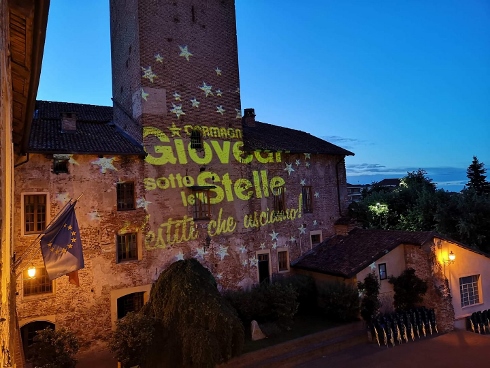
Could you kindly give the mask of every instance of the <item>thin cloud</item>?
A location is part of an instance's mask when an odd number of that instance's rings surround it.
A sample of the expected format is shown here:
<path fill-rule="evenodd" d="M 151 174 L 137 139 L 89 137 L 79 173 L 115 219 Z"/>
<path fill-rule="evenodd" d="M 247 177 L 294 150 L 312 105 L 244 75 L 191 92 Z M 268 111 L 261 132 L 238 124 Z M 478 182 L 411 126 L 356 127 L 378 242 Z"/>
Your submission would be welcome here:
<path fill-rule="evenodd" d="M 368 141 L 363 140 L 355 138 L 351 138 L 338 136 L 322 136 L 321 139 L 323 139 L 329 142 L 339 146 L 345 149 L 347 149 L 351 150 L 356 147 L 356 146 L 369 144 Z"/>

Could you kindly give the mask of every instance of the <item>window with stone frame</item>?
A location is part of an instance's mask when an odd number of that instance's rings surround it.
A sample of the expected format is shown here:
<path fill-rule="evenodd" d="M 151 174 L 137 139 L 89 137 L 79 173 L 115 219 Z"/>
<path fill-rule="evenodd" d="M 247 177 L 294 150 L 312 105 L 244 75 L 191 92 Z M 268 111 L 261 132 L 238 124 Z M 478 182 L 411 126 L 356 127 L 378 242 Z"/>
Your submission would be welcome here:
<path fill-rule="evenodd" d="M 40 233 L 46 229 L 47 223 L 47 194 L 27 194 L 23 196 L 24 212 L 24 234 L 33 234 Z"/>
<path fill-rule="evenodd" d="M 135 209 L 135 197 L 134 182 L 130 181 L 131 182 L 123 182 L 117 183 L 117 210 L 120 211 L 131 210 Z"/>
<path fill-rule="evenodd" d="M 36 268 L 36 275 L 32 278 L 27 274 L 27 269 L 23 271 L 23 296 L 31 296 L 45 294 L 53 294 L 53 282 L 49 280 L 49 278 L 45 268 L 43 267 L 41 268 Z"/>
<path fill-rule="evenodd" d="M 193 220 L 205 220 L 210 219 L 211 215 L 210 194 L 210 190 L 201 188 L 202 189 L 197 189 L 193 190 L 194 197 L 193 212 Z"/>
<path fill-rule="evenodd" d="M 284 212 L 286 209 L 285 195 L 285 191 L 283 187 L 275 188 L 275 192 L 273 192 L 273 208 L 275 212 Z"/>
<path fill-rule="evenodd" d="M 302 186 L 302 202 L 303 212 L 306 213 L 312 213 L 313 211 L 312 191 L 312 187 L 310 186 Z"/>
<path fill-rule="evenodd" d="M 135 293 L 128 294 L 117 299 L 117 316 L 119 320 L 128 314 L 126 313 L 132 312 L 136 312 L 140 311 L 144 304 L 144 292 L 137 292 Z"/>
<path fill-rule="evenodd" d="M 203 148 L 202 135 L 201 131 L 196 129 L 195 129 L 191 131 L 190 138 L 190 144 L 191 148 L 196 149 L 201 149 Z"/>
<path fill-rule="evenodd" d="M 278 271 L 281 272 L 285 272 L 289 271 L 289 258 L 288 251 L 286 250 L 281 250 L 277 252 L 278 256 Z"/>
<path fill-rule="evenodd" d="M 480 302 L 480 288 L 479 283 L 480 279 L 480 275 L 472 275 L 468 276 L 459 278 L 461 299 L 461 307 L 465 307 L 481 303 Z"/>
<path fill-rule="evenodd" d="M 119 263 L 123 262 L 128 261 L 138 260 L 138 250 L 137 237 L 137 233 L 124 233 L 126 234 L 117 235 L 117 262 Z"/>

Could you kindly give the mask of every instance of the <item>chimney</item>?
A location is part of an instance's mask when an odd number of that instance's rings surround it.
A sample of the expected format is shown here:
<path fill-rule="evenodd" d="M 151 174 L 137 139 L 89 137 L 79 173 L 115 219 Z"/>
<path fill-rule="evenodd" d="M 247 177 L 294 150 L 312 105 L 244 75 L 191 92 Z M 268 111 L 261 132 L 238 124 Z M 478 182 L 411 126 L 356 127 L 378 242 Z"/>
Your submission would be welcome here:
<path fill-rule="evenodd" d="M 244 109 L 244 116 L 243 121 L 245 126 L 251 127 L 255 127 L 255 112 L 253 108 L 246 108 L 248 109 Z"/>
<path fill-rule="evenodd" d="M 67 133 L 76 132 L 76 114 L 74 113 L 61 113 L 61 128 L 62 132 Z"/>

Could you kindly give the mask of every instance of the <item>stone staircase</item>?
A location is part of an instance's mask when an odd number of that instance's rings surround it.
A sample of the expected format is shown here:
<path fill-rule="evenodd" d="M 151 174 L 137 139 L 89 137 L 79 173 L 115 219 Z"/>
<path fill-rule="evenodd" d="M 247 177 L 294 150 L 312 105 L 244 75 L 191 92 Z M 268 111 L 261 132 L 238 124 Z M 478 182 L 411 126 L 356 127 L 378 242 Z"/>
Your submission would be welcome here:
<path fill-rule="evenodd" d="M 263 349 L 244 354 L 227 362 L 219 366 L 219 368 L 238 368 L 279 367 L 283 368 L 294 367 L 299 364 L 330 354 L 338 352 L 342 350 L 360 344 L 368 343 L 366 330 L 363 322 L 356 322 L 351 324 L 345 325 L 330 329 Z"/>

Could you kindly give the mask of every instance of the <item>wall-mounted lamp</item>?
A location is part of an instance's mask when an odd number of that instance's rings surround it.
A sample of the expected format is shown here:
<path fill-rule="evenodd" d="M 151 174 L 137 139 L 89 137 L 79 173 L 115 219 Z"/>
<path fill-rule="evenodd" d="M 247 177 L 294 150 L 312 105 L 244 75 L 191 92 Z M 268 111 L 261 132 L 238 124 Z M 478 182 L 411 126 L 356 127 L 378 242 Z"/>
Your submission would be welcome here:
<path fill-rule="evenodd" d="M 456 257 L 454 253 L 451 250 L 448 256 L 449 260 L 450 263 L 454 263 Z"/>
<path fill-rule="evenodd" d="M 31 277 L 31 279 L 35 277 L 36 273 L 36 269 L 32 264 L 27 270 L 27 274 L 30 279 Z"/>
<path fill-rule="evenodd" d="M 444 259 L 444 264 L 453 264 L 455 260 L 456 256 L 451 250 L 448 255 L 448 258 L 446 259 Z"/>

